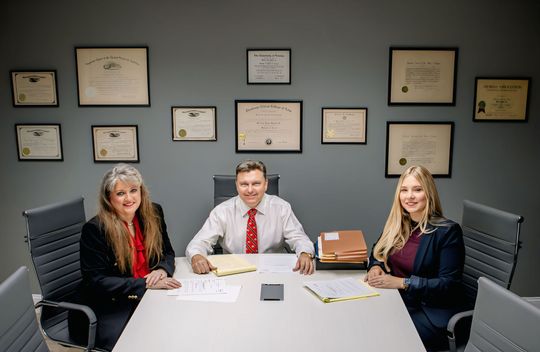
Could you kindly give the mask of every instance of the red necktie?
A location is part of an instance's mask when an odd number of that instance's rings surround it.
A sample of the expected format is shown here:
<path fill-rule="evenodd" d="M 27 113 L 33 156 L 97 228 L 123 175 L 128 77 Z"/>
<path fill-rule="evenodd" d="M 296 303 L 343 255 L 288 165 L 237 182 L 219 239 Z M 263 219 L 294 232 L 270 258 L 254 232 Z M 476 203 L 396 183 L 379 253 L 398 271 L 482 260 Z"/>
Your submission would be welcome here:
<path fill-rule="evenodd" d="M 246 253 L 250 254 L 254 254 L 258 253 L 257 226 L 255 216 L 257 209 L 251 209 L 248 211 L 249 217 L 247 224 L 246 237 Z"/>

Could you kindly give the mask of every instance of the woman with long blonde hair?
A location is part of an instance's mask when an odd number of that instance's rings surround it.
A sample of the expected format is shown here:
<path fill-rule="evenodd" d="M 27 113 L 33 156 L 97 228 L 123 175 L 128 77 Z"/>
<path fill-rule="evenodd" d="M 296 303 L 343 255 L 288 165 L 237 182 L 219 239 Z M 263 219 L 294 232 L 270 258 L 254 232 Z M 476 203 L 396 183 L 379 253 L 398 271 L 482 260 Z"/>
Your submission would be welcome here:
<path fill-rule="evenodd" d="M 98 205 L 98 214 L 83 226 L 80 241 L 80 254 L 81 270 L 83 279 L 79 288 L 80 302 L 91 307 L 97 318 L 96 346 L 106 350 L 112 350 L 123 329 L 137 305 L 147 289 L 173 289 L 182 286 L 173 276 L 175 268 L 174 261 L 175 254 L 169 239 L 162 209 L 160 205 L 151 202 L 148 190 L 138 169 L 126 164 L 118 164 L 105 174 L 101 184 Z M 83 343 L 88 338 L 80 332 L 87 331 L 87 322 L 79 313 L 70 314 L 70 334 Z"/>
<path fill-rule="evenodd" d="M 448 321 L 452 315 L 465 309 L 463 302 L 462 274 L 465 252 L 462 231 L 458 224 L 443 217 L 442 208 L 433 177 L 424 166 L 412 166 L 403 172 L 398 182 L 391 209 L 380 237 L 374 246 L 371 255 L 365 280 L 373 287 L 399 289 L 401 295 L 422 340 L 428 350 L 437 349 L 446 346 L 446 328 Z"/>

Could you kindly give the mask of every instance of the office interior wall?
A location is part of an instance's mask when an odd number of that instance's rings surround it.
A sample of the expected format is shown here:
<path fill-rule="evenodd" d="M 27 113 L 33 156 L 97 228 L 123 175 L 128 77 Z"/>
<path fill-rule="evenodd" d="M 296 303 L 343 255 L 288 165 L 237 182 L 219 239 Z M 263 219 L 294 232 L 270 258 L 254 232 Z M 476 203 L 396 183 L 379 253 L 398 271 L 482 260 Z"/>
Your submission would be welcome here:
<path fill-rule="evenodd" d="M 460 222 L 463 198 L 472 200 L 524 215 L 522 246 L 513 289 L 523 295 L 540 295 L 536 269 L 540 266 L 538 229 L 540 225 L 538 176 L 540 172 L 540 101 L 539 97 L 540 63 L 540 4 L 532 0 L 425 1 L 321 0 L 190 0 L 42 1 L 5 1 L 0 12 L 0 142 L 1 182 L 0 279 L 6 278 L 18 265 L 31 264 L 24 238 L 23 209 L 84 195 L 87 217 L 95 215 L 97 187 L 104 172 L 113 165 L 92 162 L 91 124 L 135 124 L 139 125 L 140 168 L 155 200 L 164 206 L 169 233 L 177 254 L 182 256 L 188 242 L 201 226 L 212 206 L 212 174 L 234 173 L 234 166 L 246 157 L 264 160 L 270 172 L 281 174 L 281 195 L 289 201 L 312 239 L 321 231 L 340 229 L 363 229 L 369 246 L 377 239 L 389 210 L 397 180 L 384 178 L 386 121 L 454 121 L 455 131 L 451 177 L 436 180 L 446 215 Z M 133 46 L 148 45 L 151 107 L 78 107 L 74 46 Z M 388 60 L 390 46 L 459 46 L 456 106 L 387 106 Z M 299 99 L 303 101 L 303 150 L 301 154 L 235 154 L 234 99 Z M 475 76 L 528 76 L 532 78 L 528 123 L 473 123 L 472 117 Z M 56 69 L 58 77 L 59 108 L 13 108 L 9 70 Z M 61 123 L 64 162 L 17 161 L 15 123 Z M 368 107 L 367 145 L 321 145 L 321 107 Z M 171 137 L 171 105 L 216 105 L 218 138 L 217 142 L 172 142 Z M 246 85 L 246 48 L 277 48 L 292 49 L 292 85 Z"/>

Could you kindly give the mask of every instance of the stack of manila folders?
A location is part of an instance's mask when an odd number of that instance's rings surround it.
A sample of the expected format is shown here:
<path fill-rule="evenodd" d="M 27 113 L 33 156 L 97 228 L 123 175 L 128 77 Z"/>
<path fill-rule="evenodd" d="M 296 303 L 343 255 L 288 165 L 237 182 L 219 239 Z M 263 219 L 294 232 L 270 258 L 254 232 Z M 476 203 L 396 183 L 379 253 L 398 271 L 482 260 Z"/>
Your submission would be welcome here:
<path fill-rule="evenodd" d="M 367 249 L 363 233 L 359 230 L 341 230 L 343 231 L 322 232 L 318 238 L 317 243 L 317 256 L 322 263 L 361 263 L 366 262 L 368 257 L 367 253 Z"/>

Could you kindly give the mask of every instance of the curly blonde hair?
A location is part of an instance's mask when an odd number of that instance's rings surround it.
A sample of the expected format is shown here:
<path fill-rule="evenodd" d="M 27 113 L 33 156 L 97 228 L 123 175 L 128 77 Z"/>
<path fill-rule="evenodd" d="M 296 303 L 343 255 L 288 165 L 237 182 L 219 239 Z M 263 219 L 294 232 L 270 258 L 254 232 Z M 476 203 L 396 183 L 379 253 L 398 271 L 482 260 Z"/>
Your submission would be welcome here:
<path fill-rule="evenodd" d="M 141 203 L 137 211 L 143 234 L 146 258 L 150 261 L 150 258 L 155 258 L 157 262 L 161 261 L 163 241 L 161 234 L 161 227 L 160 218 L 150 199 L 149 192 L 139 171 L 132 166 L 125 164 L 118 164 L 114 167 L 105 173 L 100 187 L 100 191 L 97 216 L 99 220 L 104 228 L 108 243 L 112 246 L 118 265 L 119 270 L 123 273 L 132 272 L 132 260 L 131 236 L 123 222 L 118 216 L 110 201 L 110 196 L 119 180 L 127 184 L 140 186 Z"/>

